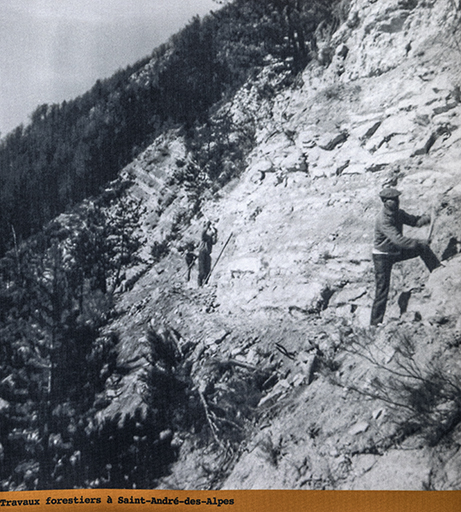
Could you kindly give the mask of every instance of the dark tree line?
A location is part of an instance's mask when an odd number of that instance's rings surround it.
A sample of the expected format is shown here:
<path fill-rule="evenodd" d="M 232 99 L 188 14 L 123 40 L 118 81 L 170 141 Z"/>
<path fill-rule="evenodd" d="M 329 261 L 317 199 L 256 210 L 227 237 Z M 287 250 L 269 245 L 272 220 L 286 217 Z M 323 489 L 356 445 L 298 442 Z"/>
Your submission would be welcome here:
<path fill-rule="evenodd" d="M 117 284 L 121 268 L 133 259 L 140 242 L 135 233 L 140 206 L 123 199 L 123 215 L 118 214 L 117 202 L 108 209 L 94 202 L 86 203 L 70 214 L 53 221 L 41 232 L 8 252 L 0 262 L 0 398 L 0 490 L 64 487 L 87 484 L 94 478 L 95 470 L 88 454 L 88 441 L 94 434 L 93 418 L 98 408 L 98 397 L 104 390 L 106 379 L 114 372 L 116 364 L 115 354 L 116 335 L 100 335 L 100 329 L 108 320 L 111 309 L 111 291 Z"/>
<path fill-rule="evenodd" d="M 0 255 L 13 246 L 13 229 L 19 239 L 24 239 L 40 230 L 49 220 L 86 197 L 97 194 L 102 186 L 109 181 L 163 130 L 170 125 L 183 125 L 188 129 L 207 121 L 210 108 L 224 97 L 230 97 L 243 82 L 263 65 L 268 55 L 285 62 L 295 74 L 306 65 L 315 50 L 315 30 L 322 21 L 330 22 L 333 18 L 332 9 L 339 1 L 315 0 L 237 0 L 202 20 L 196 18 L 166 44 L 154 51 L 153 55 L 117 73 L 109 79 L 97 81 L 91 90 L 74 100 L 52 105 L 41 105 L 32 113 L 29 125 L 17 127 L 0 142 Z"/>

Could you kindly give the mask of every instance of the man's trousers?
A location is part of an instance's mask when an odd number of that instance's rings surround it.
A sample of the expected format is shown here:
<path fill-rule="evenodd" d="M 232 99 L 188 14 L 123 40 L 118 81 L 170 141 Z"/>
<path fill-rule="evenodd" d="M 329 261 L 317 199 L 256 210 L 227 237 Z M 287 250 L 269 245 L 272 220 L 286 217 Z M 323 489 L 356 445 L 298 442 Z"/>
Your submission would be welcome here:
<path fill-rule="evenodd" d="M 370 325 L 376 325 L 382 323 L 386 309 L 387 302 L 390 286 L 391 273 L 393 264 L 402 261 L 414 258 L 419 256 L 423 261 L 430 272 L 440 266 L 440 262 L 428 245 L 422 245 L 415 249 L 402 250 L 398 255 L 378 254 L 373 254 L 373 259 L 375 271 L 375 275 L 376 291 L 371 314 Z"/>
<path fill-rule="evenodd" d="M 209 253 L 205 248 L 199 252 L 198 259 L 198 286 L 201 286 L 206 283 L 206 281 L 211 271 L 211 257 Z"/>

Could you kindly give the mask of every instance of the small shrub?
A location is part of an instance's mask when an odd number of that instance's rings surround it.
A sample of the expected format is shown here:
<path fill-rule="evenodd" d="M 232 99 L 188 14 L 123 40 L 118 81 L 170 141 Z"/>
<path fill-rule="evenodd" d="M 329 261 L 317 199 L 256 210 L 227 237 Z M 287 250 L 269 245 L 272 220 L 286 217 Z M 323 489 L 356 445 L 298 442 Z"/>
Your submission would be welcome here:
<path fill-rule="evenodd" d="M 163 241 L 161 242 L 155 241 L 152 246 L 151 249 L 151 255 L 154 261 L 154 263 L 157 263 L 169 253 L 168 243 L 167 241 Z"/>
<path fill-rule="evenodd" d="M 418 364 L 415 360 L 415 345 L 412 339 L 405 333 L 400 332 L 392 333 L 397 343 L 393 343 L 395 352 L 390 362 L 382 361 L 382 355 L 368 334 L 363 332 L 353 335 L 347 351 L 369 362 L 375 370 L 375 377 L 366 385 L 347 384 L 349 388 L 363 395 L 385 402 L 395 412 L 395 421 L 400 425 L 400 438 L 404 439 L 410 435 L 420 434 L 429 446 L 435 446 L 446 436 L 450 434 L 461 421 L 461 382 L 458 375 L 449 367 L 449 361 L 441 359 Z"/>

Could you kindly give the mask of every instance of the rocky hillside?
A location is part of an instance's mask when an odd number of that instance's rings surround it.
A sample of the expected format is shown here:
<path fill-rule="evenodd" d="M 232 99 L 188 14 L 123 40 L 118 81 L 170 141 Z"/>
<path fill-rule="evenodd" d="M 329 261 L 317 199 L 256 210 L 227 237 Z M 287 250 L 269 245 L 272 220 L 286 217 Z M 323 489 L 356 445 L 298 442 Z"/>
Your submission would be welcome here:
<path fill-rule="evenodd" d="M 346 21 L 332 33 L 319 31 L 318 54 L 293 84 L 285 85 L 283 66 L 269 62 L 257 79 L 245 85 L 232 101 L 215 111 L 214 121 L 230 120 L 227 139 L 243 143 L 250 126 L 255 136 L 241 175 L 220 190 L 196 190 L 200 169 L 189 179 L 182 171 L 195 163 L 179 132 L 167 132 L 122 172 L 135 182 L 128 193 L 146 207 L 139 228 L 143 237 L 142 262 L 128 271 L 116 297 L 117 317 L 105 329 L 119 333 L 117 376 L 107 382 L 105 396 L 110 402 L 99 414 L 100 420 L 147 410 L 146 376 L 155 368 L 183 379 L 184 400 L 195 400 L 192 410 L 201 418 L 201 429 L 188 412 L 191 427 L 166 429 L 158 439 L 175 449 L 176 456 L 159 488 L 216 489 L 455 489 L 461 486 L 461 316 L 461 214 L 461 134 L 460 7 L 454 0 L 354 0 Z M 402 189 L 402 207 L 411 213 L 435 213 L 432 247 L 445 264 L 430 275 L 419 260 L 396 264 L 385 324 L 375 329 L 368 326 L 374 287 L 371 249 L 374 218 L 380 207 L 378 192 L 385 183 Z M 220 238 L 212 253 L 214 261 L 221 255 L 206 287 L 197 287 L 195 266 L 188 282 L 184 256 L 187 245 L 198 240 L 205 218 L 214 221 Z M 175 345 L 175 362 L 169 366 L 152 357 L 152 350 L 164 340 Z M 428 228 L 406 232 L 425 239 Z M 171 403 L 173 413 L 185 407 L 174 398 Z"/>

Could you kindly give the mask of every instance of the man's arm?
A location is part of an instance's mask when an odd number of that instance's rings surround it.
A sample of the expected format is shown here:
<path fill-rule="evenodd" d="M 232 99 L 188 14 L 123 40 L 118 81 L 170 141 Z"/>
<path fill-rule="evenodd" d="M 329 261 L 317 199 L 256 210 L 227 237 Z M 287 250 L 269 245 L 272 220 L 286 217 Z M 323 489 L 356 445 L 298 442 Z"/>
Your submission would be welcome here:
<path fill-rule="evenodd" d="M 400 210 L 399 214 L 400 214 L 403 224 L 408 225 L 414 227 L 421 227 L 430 223 L 430 216 L 428 215 L 417 216 L 409 214 L 406 212 L 402 210 Z"/>
<path fill-rule="evenodd" d="M 395 224 L 385 217 L 382 217 L 378 223 L 377 230 L 395 246 L 399 249 L 414 249 L 419 245 L 419 240 L 407 237 L 400 233 Z M 408 220 L 412 222 L 412 218 Z M 416 225 L 416 219 L 415 222 Z"/>
<path fill-rule="evenodd" d="M 217 243 L 218 235 L 217 229 L 213 226 L 211 230 L 211 236 L 212 244 L 216 244 Z"/>

